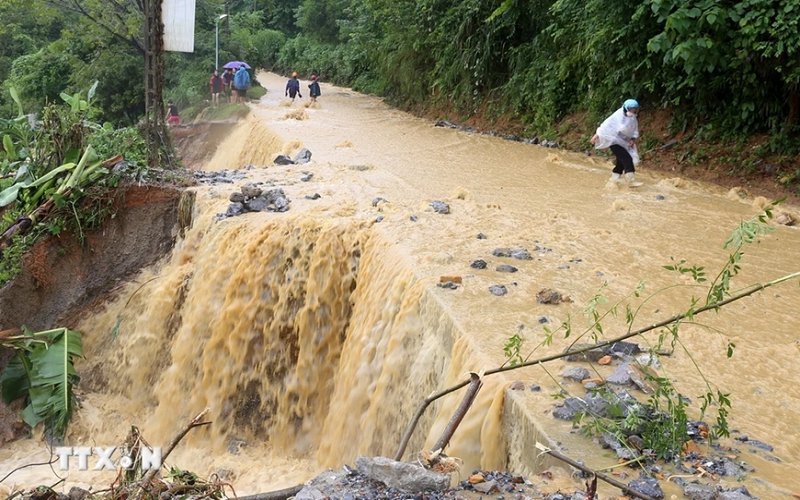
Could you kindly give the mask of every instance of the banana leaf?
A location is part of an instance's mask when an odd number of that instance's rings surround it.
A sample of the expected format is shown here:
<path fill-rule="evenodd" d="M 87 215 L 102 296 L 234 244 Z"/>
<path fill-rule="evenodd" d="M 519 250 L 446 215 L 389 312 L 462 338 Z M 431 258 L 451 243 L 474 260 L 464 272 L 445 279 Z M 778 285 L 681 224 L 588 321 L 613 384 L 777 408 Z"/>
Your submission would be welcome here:
<path fill-rule="evenodd" d="M 1 192 L 0 193 L 0 207 L 6 206 L 16 201 L 18 194 L 19 190 L 27 186 L 23 183 L 18 183 L 10 186 Z"/>
<path fill-rule="evenodd" d="M 68 163 L 52 170 L 38 179 L 32 182 L 22 182 L 11 185 L 0 193 L 0 207 L 6 206 L 16 201 L 20 189 L 37 187 L 55 177 L 62 172 L 69 170 L 75 167 L 75 163 Z"/>
<path fill-rule="evenodd" d="M 47 421 L 56 435 L 63 436 L 74 408 L 74 399 L 72 391 L 72 387 L 79 379 L 73 363 L 73 358 L 83 356 L 83 351 L 80 333 L 64 328 L 42 333 L 52 337 L 53 343 L 48 347 L 38 346 L 30 355 L 32 365 L 30 387 L 30 406 L 39 421 Z"/>
<path fill-rule="evenodd" d="M 16 149 L 13 143 L 11 136 L 7 134 L 3 136 L 3 147 L 8 157 L 8 158 L 16 160 L 17 158 L 17 154 Z"/>
<path fill-rule="evenodd" d="M 2 374 L 2 379 L 1 383 L 3 400 L 7 404 L 28 393 L 30 388 L 29 382 L 30 376 L 31 363 L 28 357 L 21 353 L 16 353 L 14 357 L 10 360 Z"/>
<path fill-rule="evenodd" d="M 74 365 L 74 358 L 84 356 L 79 332 L 63 328 L 53 330 L 35 333 L 32 337 L 46 337 L 51 343 L 37 342 L 28 353 L 18 352 L 14 359 L 20 359 L 9 364 L 2 376 L 3 396 L 16 398 L 28 392 L 29 404 L 20 415 L 31 428 L 42 422 L 58 436 L 64 435 L 74 408 L 73 386 L 80 379 Z M 21 345 L 19 351 L 29 347 Z"/>
<path fill-rule="evenodd" d="M 16 105 L 18 110 L 18 116 L 20 117 L 24 116 L 24 113 L 21 101 L 18 95 L 18 93 L 15 87 L 10 87 L 9 90 L 10 94 Z"/>

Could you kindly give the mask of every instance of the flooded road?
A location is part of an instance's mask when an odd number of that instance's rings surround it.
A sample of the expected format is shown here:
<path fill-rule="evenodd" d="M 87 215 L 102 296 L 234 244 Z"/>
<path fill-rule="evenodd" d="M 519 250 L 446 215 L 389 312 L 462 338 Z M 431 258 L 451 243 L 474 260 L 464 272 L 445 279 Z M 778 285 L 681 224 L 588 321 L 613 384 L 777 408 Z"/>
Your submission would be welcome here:
<path fill-rule="evenodd" d="M 282 187 L 293 202 L 289 213 L 258 213 L 217 221 L 213 216 L 226 210 L 233 185 L 199 186 L 193 227 L 169 259 L 143 273 L 100 312 L 81 323 L 88 358 L 80 368 L 85 380 L 82 408 L 70 439 L 107 445 L 135 422 L 151 444 L 168 440 L 183 420 L 211 405 L 215 428 L 192 435 L 172 459 L 183 467 L 202 473 L 230 473 L 239 495 L 273 490 L 304 482 L 325 467 L 339 467 L 361 453 L 393 455 L 402 431 L 421 399 L 464 378 L 464 373 L 502 366 L 507 338 L 520 334 L 525 356 L 546 339 L 545 327 L 555 328 L 572 316 L 574 333 L 567 341 L 557 332 L 551 345 L 538 347 L 533 357 L 562 351 L 588 323 L 580 311 L 599 292 L 612 304 L 629 296 L 644 281 L 644 293 L 630 302 L 637 311 L 631 330 L 686 312 L 693 297 L 705 297 L 706 290 L 663 268 L 673 258 L 704 266 L 712 278 L 729 259 L 722 246 L 737 224 L 758 214 L 768 201 L 650 172 L 644 162 L 636 174 L 643 187 L 606 186 L 612 165 L 607 160 L 443 128 L 387 107 L 380 100 L 322 83 L 322 94 L 316 106 L 283 98 L 284 78 L 262 72 L 258 79 L 269 91 L 220 148 L 206 170 L 236 169 L 252 164 L 244 181 Z M 797 313 L 800 308 L 800 290 L 794 280 L 683 324 L 676 353 L 661 359 L 667 377 L 691 400 L 690 417 L 699 417 L 699 396 L 707 391 L 702 376 L 732 398 L 731 428 L 775 447 L 773 453 L 752 453 L 742 445 L 737 458 L 755 467 L 758 480 L 745 483 L 752 493 L 766 499 L 800 489 L 800 434 L 794 429 L 800 398 L 794 364 L 800 354 Z M 583 396 L 579 384 L 565 386 L 559 377 L 567 363 L 559 361 L 490 377 L 447 452 L 464 460 L 463 477 L 476 467 L 510 467 L 527 474 L 535 451 L 514 448 L 504 439 L 503 407 L 506 389 L 514 380 L 543 388 L 513 397 L 521 411 L 536 419 L 543 435 L 595 468 L 616 464 L 616 458 L 575 433 L 571 423 L 552 418 L 553 394 L 564 389 Z M 746 250 L 733 290 L 798 271 L 800 230 L 779 226 Z M 435 441 L 461 397 L 458 392 L 430 410 L 409 450 L 415 451 Z M 3 469 L 42 459 L 42 444 L 30 440 L 0 452 Z M 308 165 L 277 167 L 271 162 L 277 154 L 295 154 L 302 146 L 314 153 Z M 555 305 L 537 303 L 535 294 L 544 288 L 555 289 L 572 300 Z M 19 483 L 52 482 L 47 470 L 28 470 L 13 477 Z M 604 322 L 605 339 L 628 330 L 623 313 Z M 528 249 L 531 261 L 496 257 L 493 250 L 506 247 Z M 454 290 L 436 287 L 442 276 L 460 277 L 463 285 Z M 448 202 L 451 214 L 434 213 L 430 201 Z M 99 475 L 70 475 L 78 483 L 96 482 Z M 488 287 L 504 285 L 508 294 L 495 297 Z M 489 263 L 485 270 L 469 267 L 477 258 Z M 514 265 L 516 273 L 497 272 L 499 264 Z M 737 344 L 733 358 L 725 357 L 728 342 Z M 108 335 L 122 317 L 116 340 Z M 638 343 L 656 343 L 658 332 Z M 779 208 L 797 215 L 797 207 Z"/>

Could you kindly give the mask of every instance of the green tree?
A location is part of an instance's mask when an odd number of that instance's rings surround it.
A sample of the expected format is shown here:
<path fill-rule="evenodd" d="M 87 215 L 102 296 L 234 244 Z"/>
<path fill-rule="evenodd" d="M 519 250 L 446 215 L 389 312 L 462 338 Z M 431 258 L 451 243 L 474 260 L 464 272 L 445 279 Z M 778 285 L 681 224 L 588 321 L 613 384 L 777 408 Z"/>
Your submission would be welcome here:
<path fill-rule="evenodd" d="M 345 11 L 345 2 L 342 0 L 303 0 L 297 12 L 297 26 L 301 28 L 307 35 L 319 41 L 330 43 L 338 41 L 339 37 L 339 27 L 338 22 L 344 17 Z"/>
<path fill-rule="evenodd" d="M 683 81 L 669 83 L 672 90 L 685 90 L 696 104 L 707 102 L 714 106 L 721 100 L 728 103 L 730 110 L 726 124 L 735 128 L 737 123 L 746 131 L 777 127 L 784 118 L 788 127 L 794 126 L 800 108 L 797 91 L 800 74 L 798 21 L 800 21 L 800 5 L 791 0 L 744 0 L 736 2 L 716 0 L 696 0 L 687 2 L 671 0 L 650 0 L 650 7 L 663 25 L 663 30 L 649 40 L 649 49 L 662 54 L 664 63 L 679 68 L 684 74 Z"/>

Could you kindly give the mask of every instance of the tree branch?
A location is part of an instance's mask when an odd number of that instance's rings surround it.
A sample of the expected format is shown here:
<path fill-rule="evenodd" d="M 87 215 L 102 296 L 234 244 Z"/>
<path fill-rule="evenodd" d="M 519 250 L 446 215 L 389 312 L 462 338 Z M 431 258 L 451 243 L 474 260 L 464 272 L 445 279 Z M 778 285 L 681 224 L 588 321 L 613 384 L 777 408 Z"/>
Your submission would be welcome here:
<path fill-rule="evenodd" d="M 765 284 L 755 284 L 738 294 L 716 303 L 706 305 L 695 310 L 691 310 L 686 313 L 679 314 L 660 322 L 625 334 L 610 340 L 594 344 L 588 347 L 572 350 L 540 358 L 511 366 L 503 366 L 483 372 L 485 376 L 510 371 L 543 363 L 608 346 L 615 343 L 643 334 L 679 321 L 691 316 L 695 316 L 711 310 L 717 310 L 726 305 L 771 287 L 792 279 L 800 277 L 800 271 L 773 280 Z M 398 451 L 401 457 L 394 456 L 396 461 L 401 459 L 408 441 L 413 433 L 418 422 L 427 407 L 436 400 L 462 388 L 469 384 L 470 380 L 465 381 L 433 394 L 428 397 L 421 403 L 411 421 L 402 439 L 401 447 Z"/>
<path fill-rule="evenodd" d="M 643 500 L 655 500 L 652 497 L 629 488 L 629 486 L 601 473 L 597 472 L 592 469 L 581 464 L 560 453 L 545 447 L 537 442 L 536 447 L 546 453 L 588 474 L 592 474 L 597 478 L 620 489 L 626 496 L 634 497 Z"/>
<path fill-rule="evenodd" d="M 210 408 L 206 408 L 194 417 L 185 428 L 176 435 L 171 441 L 165 450 L 162 454 L 161 458 L 162 464 L 188 432 L 193 428 L 210 424 L 210 422 L 200 422 L 210 410 Z M 133 499 L 134 500 L 142 500 L 147 491 L 147 488 L 155 476 L 161 470 L 158 468 L 151 468 L 145 475 L 139 483 L 140 487 Z"/>

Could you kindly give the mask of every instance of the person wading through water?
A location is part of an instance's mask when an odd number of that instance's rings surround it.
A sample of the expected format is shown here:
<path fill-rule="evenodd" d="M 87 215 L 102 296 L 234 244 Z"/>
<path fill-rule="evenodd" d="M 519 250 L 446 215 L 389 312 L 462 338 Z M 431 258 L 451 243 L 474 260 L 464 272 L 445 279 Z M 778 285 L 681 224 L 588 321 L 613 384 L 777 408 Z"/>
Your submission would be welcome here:
<path fill-rule="evenodd" d="M 320 88 L 317 77 L 315 75 L 311 75 L 310 80 L 311 78 L 311 82 L 309 85 L 309 95 L 312 102 L 316 102 L 318 98 L 321 94 Z"/>
<path fill-rule="evenodd" d="M 297 74 L 298 73 L 294 72 L 291 77 L 286 84 L 285 95 L 291 98 L 293 104 L 296 96 L 302 98 L 302 96 L 300 93 L 300 85 L 297 79 Z"/>
<path fill-rule="evenodd" d="M 639 108 L 638 102 L 633 99 L 629 99 L 624 102 L 622 107 L 616 111 L 602 123 L 590 141 L 597 149 L 610 148 L 616 159 L 610 182 L 619 182 L 623 173 L 630 186 L 635 187 L 642 186 L 641 182 L 635 182 L 635 167 L 639 162 L 638 150 L 636 144 L 639 134 L 637 115 Z"/>

